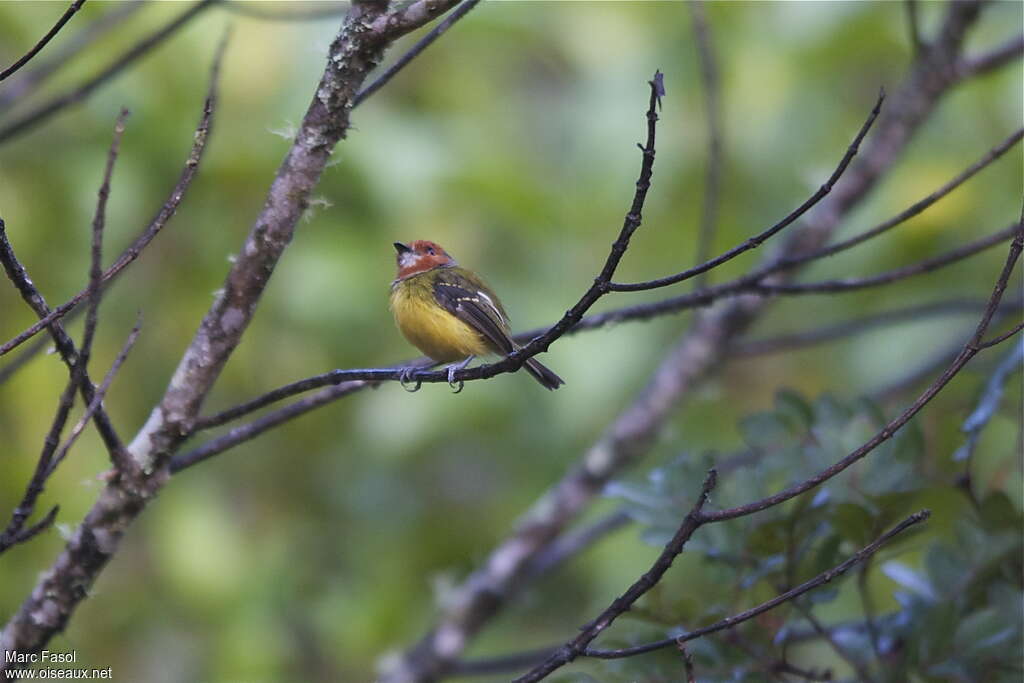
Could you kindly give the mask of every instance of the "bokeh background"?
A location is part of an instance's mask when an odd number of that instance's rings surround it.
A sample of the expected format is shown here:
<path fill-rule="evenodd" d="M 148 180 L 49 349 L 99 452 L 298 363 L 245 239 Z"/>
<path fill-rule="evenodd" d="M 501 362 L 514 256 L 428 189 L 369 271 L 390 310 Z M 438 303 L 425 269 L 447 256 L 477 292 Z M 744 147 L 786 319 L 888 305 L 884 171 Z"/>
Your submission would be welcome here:
<path fill-rule="evenodd" d="M 381 658 L 419 637 L 449 592 L 630 401 L 692 314 L 567 337 L 542 358 L 568 382 L 551 394 L 520 374 L 469 384 L 459 396 L 439 384 L 410 395 L 394 383 L 348 397 L 179 475 L 142 516 L 54 649 L 76 649 L 80 666 L 113 667 L 116 681 L 370 681 Z M 395 240 L 434 239 L 491 282 L 521 330 L 554 321 L 583 291 L 599 268 L 633 194 L 649 77 L 661 68 L 667 86 L 653 186 L 642 227 L 620 269 L 620 280 L 648 279 L 693 263 L 708 140 L 690 14 L 676 2 L 487 2 L 354 113 L 354 130 L 338 149 L 249 329 L 207 404 L 211 411 L 305 376 L 340 367 L 376 367 L 416 355 L 394 328 L 386 304 Z M 231 30 L 212 138 L 198 177 L 174 220 L 104 298 L 93 374 L 103 374 L 141 310 L 143 333 L 105 403 L 124 438 L 144 423 L 239 248 L 315 87 L 340 16 L 316 21 L 269 21 L 218 5 L 79 105 L 0 147 L 0 212 L 18 254 L 51 303 L 61 302 L 86 284 L 90 222 L 114 118 L 122 105 L 132 110 L 113 182 L 106 236 L 108 261 L 146 225 L 176 181 L 199 116 L 212 54 L 225 29 Z M 720 66 L 726 142 L 717 252 L 785 216 L 826 178 L 872 105 L 879 87 L 895 88 L 911 56 L 902 4 L 886 2 L 735 3 L 707 5 Z M 635 480 L 682 454 L 743 450 L 742 417 L 769 409 L 780 386 L 814 399 L 827 392 L 846 402 L 876 391 L 967 333 L 976 317 L 969 313 L 892 327 L 809 350 L 731 362 L 684 405 Z M 928 121 L 883 184 L 844 224 L 845 236 L 875 224 L 937 188 L 1022 124 L 1022 71 L 1019 63 L 957 89 Z M 629 527 L 520 596 L 471 648 L 474 655 L 500 654 L 563 640 L 644 570 L 658 551 Z M 891 235 L 814 266 L 807 279 L 871 274 L 932 255 L 1011 223 L 1020 212 L 1023 161 L 1019 147 L 960 190 Z M 779 301 L 754 333 L 790 332 L 887 308 L 959 296 L 986 297 L 1006 252 L 998 247 L 944 271 L 881 290 Z M 51 481 L 39 508 L 61 504 L 58 528 L 0 558 L 0 619 L 12 613 L 95 498 L 107 459 L 91 429 Z M 0 510 L 12 508 L 29 477 L 67 372 L 57 356 L 41 355 L 0 388 Z M 1001 351 L 979 359 L 921 416 L 921 471 L 950 483 L 961 466 L 950 458 L 963 439 L 958 430 Z M 59 71 L 34 101 L 17 101 L 1 115 L 12 116 L 96 73 L 137 40 L 185 9 L 184 2 L 150 2 Z M 1020 510 L 1019 373 L 978 451 L 976 487 L 1005 491 Z M 0 3 L 0 62 L 7 63 L 28 49 L 64 9 L 59 2 Z M 995 1 L 971 33 L 967 52 L 1002 42 L 1021 27 L 1022 4 Z M 931 502 L 936 517 L 900 560 L 915 567 L 927 542 L 949 537 L 966 504 L 952 487 Z M 696 555 L 679 562 L 676 590 L 698 586 L 712 601 L 717 569 Z M 0 337 L 8 339 L 34 321 L 12 288 L 0 286 Z M 123 4 L 91 0 L 54 45 Z M 880 609 L 891 608 L 896 581 L 876 571 L 871 585 Z M 576 667 L 602 680 L 629 680 L 638 674 L 596 663 Z M 324 3 L 246 3 L 245 8 L 282 12 L 326 8 Z M 598 310 L 659 297 L 656 292 L 608 296 Z M 750 254 L 715 272 L 717 280 L 740 273 L 759 258 Z M 919 3 L 925 33 L 935 30 L 942 6 Z M 843 667 L 828 650 L 807 653 L 812 664 Z M 838 600 L 833 615 L 854 614 L 854 600 Z M 595 517 L 621 504 L 610 498 L 595 506 Z M 637 625 L 627 619 L 616 627 L 624 639 Z"/>

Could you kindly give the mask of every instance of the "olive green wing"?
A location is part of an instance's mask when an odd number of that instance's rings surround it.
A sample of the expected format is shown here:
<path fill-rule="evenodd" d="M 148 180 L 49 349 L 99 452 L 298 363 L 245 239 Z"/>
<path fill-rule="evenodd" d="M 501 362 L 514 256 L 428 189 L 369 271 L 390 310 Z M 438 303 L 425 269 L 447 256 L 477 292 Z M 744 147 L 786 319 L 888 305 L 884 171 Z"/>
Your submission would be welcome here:
<path fill-rule="evenodd" d="M 496 295 L 492 292 L 476 277 L 460 268 L 442 269 L 434 283 L 433 290 L 435 298 L 442 307 L 481 334 L 498 353 L 508 354 L 515 348 L 509 333 L 508 317 Z"/>

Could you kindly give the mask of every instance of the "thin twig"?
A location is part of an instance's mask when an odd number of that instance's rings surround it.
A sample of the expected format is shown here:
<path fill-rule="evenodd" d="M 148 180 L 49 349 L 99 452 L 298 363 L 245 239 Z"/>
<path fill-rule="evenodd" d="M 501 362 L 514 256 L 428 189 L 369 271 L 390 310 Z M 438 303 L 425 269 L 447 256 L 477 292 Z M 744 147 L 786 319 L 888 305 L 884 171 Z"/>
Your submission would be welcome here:
<path fill-rule="evenodd" d="M 223 436 L 213 439 L 190 451 L 173 456 L 169 465 L 169 471 L 173 474 L 205 460 L 253 438 L 274 427 L 342 397 L 362 388 L 367 382 L 348 382 L 325 388 L 317 393 L 299 400 L 250 422 L 233 428 Z"/>
<path fill-rule="evenodd" d="M 962 58 L 955 67 L 960 78 L 970 78 L 986 74 L 996 70 L 1024 56 L 1024 34 L 1020 34 L 1009 39 L 1005 42 L 987 52 L 977 55 Z"/>
<path fill-rule="evenodd" d="M 884 311 L 837 323 L 814 328 L 806 331 L 769 337 L 737 340 L 730 349 L 730 356 L 742 357 L 786 352 L 840 339 L 845 339 L 864 332 L 891 325 L 901 325 L 929 318 L 980 312 L 986 304 L 984 300 L 952 299 Z M 1014 302 L 1005 302 L 1004 308 L 1014 310 L 1021 309 L 1024 299 L 1019 299 Z"/>
<path fill-rule="evenodd" d="M 717 482 L 717 474 L 712 468 L 706 476 L 696 500 L 673 536 L 648 570 L 595 619 L 583 627 L 580 634 L 560 648 L 543 663 L 524 676 L 515 679 L 515 683 L 527 683 L 543 679 L 550 673 L 578 657 L 596 637 L 661 580 L 692 535 L 702 524 L 702 510 Z"/>
<path fill-rule="evenodd" d="M 109 268 L 104 271 L 102 278 L 104 284 L 111 282 L 129 265 L 135 261 L 175 214 L 195 176 L 204 153 L 209 135 L 216 98 L 216 80 L 212 79 L 199 123 L 193 135 L 193 142 L 181 174 L 170 194 L 154 218 L 133 242 L 123 251 Z M 18 335 L 0 346 L 0 356 L 6 354 L 73 310 L 88 296 L 88 289 L 83 289 L 66 302 L 55 308 L 47 315 Z M 218 52 L 224 49 L 222 42 Z"/>
<path fill-rule="evenodd" d="M 979 346 L 983 349 L 992 347 L 1001 343 L 1020 332 L 1024 327 L 1024 321 L 1017 324 L 1007 331 L 981 343 Z"/>
<path fill-rule="evenodd" d="M 360 90 L 353 100 L 353 107 L 357 106 L 380 89 L 437 39 L 478 4 L 479 0 L 463 0 L 444 20 L 440 22 L 406 52 L 382 74 L 371 83 Z"/>
<path fill-rule="evenodd" d="M 32 310 L 42 319 L 51 312 L 44 298 L 30 278 L 24 266 L 19 262 L 7 237 L 2 222 L 0 222 L 0 260 L 8 276 Z M 115 135 L 110 148 L 93 223 L 93 238 L 92 265 L 90 269 L 90 298 L 94 307 L 98 305 L 99 287 L 95 276 L 98 253 L 98 242 L 102 237 L 106 203 L 114 161 L 117 156 L 126 111 L 122 111 L 115 125 Z M 85 358 L 80 357 L 80 352 L 59 321 L 53 323 L 48 327 L 63 360 L 73 374 L 79 373 L 81 380 L 77 385 L 86 404 L 92 404 L 96 389 L 87 372 L 88 348 L 84 349 Z M 93 419 L 115 467 L 123 470 L 126 465 L 124 461 L 124 447 L 105 410 L 100 406 L 93 414 Z M 84 342 L 91 346 L 92 335 L 95 329 L 95 309 L 89 316 Z"/>
<path fill-rule="evenodd" d="M 681 635 L 633 647 L 611 650 L 585 648 L 575 656 L 611 659 L 629 657 L 679 645 L 712 633 L 732 628 L 759 615 L 832 581 L 875 554 L 884 544 L 907 529 L 928 519 L 930 512 L 923 510 L 908 517 L 842 563 L 789 590 L 757 606 L 704 627 L 689 631 Z M 550 673 L 566 663 L 559 661 L 568 655 L 569 647 L 563 647 L 555 657 L 527 674 L 516 679 L 514 683 L 533 683 L 543 679 Z"/>
<path fill-rule="evenodd" d="M 899 213 L 875 226 L 852 237 L 797 257 L 782 257 L 771 265 L 771 272 L 789 268 L 830 256 L 853 247 L 884 233 L 918 215 L 957 188 L 980 171 L 1001 157 L 1024 138 L 1024 127 L 1013 132 L 1004 140 L 988 151 L 984 156 L 939 188 Z"/>
<path fill-rule="evenodd" d="M 73 63 L 78 54 L 138 10 L 145 5 L 145 0 L 126 0 L 72 36 L 53 48 L 53 52 L 36 61 L 30 69 L 21 72 L 14 78 L 7 82 L 0 92 L 0 111 L 7 111 L 15 103 L 23 100 L 49 77 L 63 66 Z"/>
<path fill-rule="evenodd" d="M 93 399 L 79 420 L 70 431 L 68 437 L 55 454 L 49 469 L 49 474 L 52 474 L 63 460 L 95 412 L 100 408 L 113 380 L 138 338 L 141 326 L 141 315 L 133 327 L 126 340 L 100 385 L 97 389 Z M 118 463 L 119 468 L 124 467 Z"/>
<path fill-rule="evenodd" d="M 607 286 L 609 291 L 641 291 L 665 287 L 694 277 L 717 267 L 750 250 L 754 249 L 801 217 L 831 192 L 832 188 L 846 170 L 858 151 L 862 141 L 878 116 L 885 97 L 884 92 L 880 92 L 875 104 L 865 121 L 845 152 L 838 165 L 823 185 L 797 208 L 775 224 L 720 255 L 701 264 L 670 276 L 642 282 L 630 283 L 619 283 L 609 282 Z"/>
<path fill-rule="evenodd" d="M 981 349 L 979 344 L 996 311 L 1015 264 L 1024 246 L 1024 227 L 1018 227 L 1001 274 L 995 285 L 992 295 L 972 338 L 965 344 L 955 359 L 935 381 L 908 407 L 898 416 L 889 422 L 869 440 L 842 459 L 811 477 L 781 492 L 757 501 L 707 514 L 708 519 L 715 521 L 745 516 L 778 504 L 814 488 L 843 471 L 889 439 L 928 403 L 935 395 L 939 393 Z"/>
<path fill-rule="evenodd" d="M 766 294 L 814 294 L 848 292 L 886 284 L 917 275 L 930 272 L 952 264 L 981 252 L 1007 240 L 1019 229 L 1020 223 L 1014 223 L 1000 230 L 939 255 L 913 264 L 868 277 L 827 280 L 807 283 L 765 283 L 754 285 L 751 290 Z"/>
<path fill-rule="evenodd" d="M 3 81 L 23 67 L 27 63 L 47 45 L 50 41 L 82 6 L 86 0 L 75 0 L 56 23 L 27 53 L 17 60 L 9 67 L 0 72 L 0 81 Z"/>
<path fill-rule="evenodd" d="M 607 659 L 612 659 L 632 656 L 673 646 L 680 642 L 688 642 L 711 633 L 731 628 L 830 582 L 871 557 L 887 542 L 909 528 L 928 519 L 930 515 L 930 510 L 922 510 L 910 516 L 839 565 L 818 575 L 810 580 L 755 607 L 707 626 L 699 628 L 676 637 L 638 646 L 616 650 L 586 650 L 583 656 Z"/>
<path fill-rule="evenodd" d="M 216 4 L 220 0 L 199 0 L 175 19 L 137 43 L 97 75 L 72 90 L 59 95 L 18 117 L 0 129 L 0 144 L 40 124 L 67 107 L 87 98 L 90 94 L 175 33 L 204 10 Z"/>
<path fill-rule="evenodd" d="M 25 521 L 33 514 L 36 501 L 43 491 L 50 472 L 50 465 L 53 453 L 59 445 L 62 432 L 72 408 L 74 397 L 78 390 L 78 376 L 71 375 L 59 399 L 57 409 L 46 436 L 33 474 L 19 503 L 12 513 L 11 519 L 0 537 L 0 552 L 19 542 L 28 538 L 22 536 Z M 39 528 L 35 533 L 43 529 Z"/>

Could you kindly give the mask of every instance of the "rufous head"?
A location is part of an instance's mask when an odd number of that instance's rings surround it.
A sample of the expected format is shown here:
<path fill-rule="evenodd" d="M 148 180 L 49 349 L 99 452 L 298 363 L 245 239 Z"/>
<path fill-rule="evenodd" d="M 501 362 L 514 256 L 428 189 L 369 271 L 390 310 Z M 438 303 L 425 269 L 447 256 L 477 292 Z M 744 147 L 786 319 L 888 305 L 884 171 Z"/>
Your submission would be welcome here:
<path fill-rule="evenodd" d="M 398 269 L 397 278 L 402 279 L 435 268 L 455 265 L 455 260 L 437 243 L 425 240 L 417 240 L 407 244 L 395 241 L 394 246 L 397 252 L 396 258 Z"/>

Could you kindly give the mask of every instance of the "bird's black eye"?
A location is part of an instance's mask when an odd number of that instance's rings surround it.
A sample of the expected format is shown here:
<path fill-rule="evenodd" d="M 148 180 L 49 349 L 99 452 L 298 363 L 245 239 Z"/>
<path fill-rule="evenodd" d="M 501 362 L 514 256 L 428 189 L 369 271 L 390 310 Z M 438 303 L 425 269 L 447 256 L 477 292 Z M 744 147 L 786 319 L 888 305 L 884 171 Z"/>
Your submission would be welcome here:
<path fill-rule="evenodd" d="M 427 250 L 428 254 L 433 255 L 435 254 L 435 250 L 431 247 L 428 247 Z"/>

